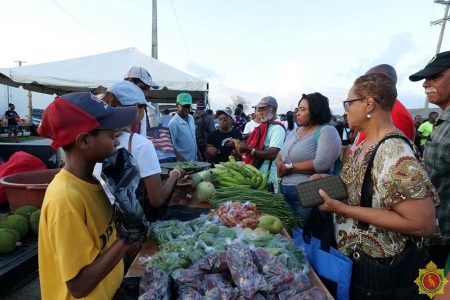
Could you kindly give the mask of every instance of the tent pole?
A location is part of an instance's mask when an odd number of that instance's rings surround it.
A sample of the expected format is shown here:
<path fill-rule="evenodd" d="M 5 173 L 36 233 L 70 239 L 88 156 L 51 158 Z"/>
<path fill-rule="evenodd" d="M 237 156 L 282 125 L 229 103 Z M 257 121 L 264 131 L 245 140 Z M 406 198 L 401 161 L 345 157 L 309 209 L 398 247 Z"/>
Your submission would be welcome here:
<path fill-rule="evenodd" d="M 30 121 L 32 122 L 32 93 L 29 89 L 28 94 L 28 116 Z"/>

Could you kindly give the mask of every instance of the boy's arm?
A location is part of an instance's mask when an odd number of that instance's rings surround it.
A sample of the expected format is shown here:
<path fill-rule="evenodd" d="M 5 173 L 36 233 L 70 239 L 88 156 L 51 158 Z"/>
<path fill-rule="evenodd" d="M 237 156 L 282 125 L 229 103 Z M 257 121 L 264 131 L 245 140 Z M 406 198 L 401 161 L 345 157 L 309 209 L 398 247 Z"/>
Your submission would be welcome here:
<path fill-rule="evenodd" d="M 72 279 L 66 282 L 67 287 L 71 295 L 76 298 L 80 298 L 85 297 L 94 290 L 97 285 L 112 271 L 122 258 L 131 245 L 128 245 L 117 239 L 104 253 L 96 257 L 92 263 L 82 268 L 78 274 Z"/>

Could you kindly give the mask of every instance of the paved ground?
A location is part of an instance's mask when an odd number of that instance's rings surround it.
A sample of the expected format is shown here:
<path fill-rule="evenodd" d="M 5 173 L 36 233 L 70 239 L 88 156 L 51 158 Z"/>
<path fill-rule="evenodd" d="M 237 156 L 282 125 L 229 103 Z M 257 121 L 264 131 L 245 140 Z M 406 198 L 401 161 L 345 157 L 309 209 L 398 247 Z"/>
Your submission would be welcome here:
<path fill-rule="evenodd" d="M 33 300 L 37 300 L 41 299 L 40 295 L 39 278 L 36 278 L 27 285 L 26 285 L 14 293 L 5 297 L 1 299 L 5 300 L 22 300 L 26 299 Z"/>

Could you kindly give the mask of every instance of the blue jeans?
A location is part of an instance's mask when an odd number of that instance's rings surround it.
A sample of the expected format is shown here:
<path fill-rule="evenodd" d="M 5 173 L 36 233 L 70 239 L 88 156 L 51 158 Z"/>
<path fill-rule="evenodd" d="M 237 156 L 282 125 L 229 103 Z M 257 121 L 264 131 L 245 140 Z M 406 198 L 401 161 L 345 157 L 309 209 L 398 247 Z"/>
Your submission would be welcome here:
<path fill-rule="evenodd" d="M 298 199 L 297 196 L 296 186 L 294 185 L 287 185 L 279 184 L 280 192 L 284 195 L 286 203 L 290 206 L 297 218 L 300 218 L 304 225 L 308 218 L 311 211 L 311 208 L 302 208 Z"/>

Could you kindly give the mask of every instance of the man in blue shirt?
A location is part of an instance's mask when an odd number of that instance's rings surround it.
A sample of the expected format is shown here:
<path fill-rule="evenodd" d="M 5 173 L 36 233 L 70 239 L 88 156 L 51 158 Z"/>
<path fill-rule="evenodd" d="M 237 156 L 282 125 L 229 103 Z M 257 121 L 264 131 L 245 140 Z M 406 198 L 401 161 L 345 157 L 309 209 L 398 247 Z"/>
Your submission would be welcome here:
<path fill-rule="evenodd" d="M 197 161 L 197 146 L 195 136 L 195 123 L 190 111 L 192 103 L 192 98 L 190 94 L 186 93 L 180 93 L 177 97 L 176 107 L 177 105 L 177 114 L 169 121 L 169 128 L 173 145 L 175 150 L 177 161 Z"/>

